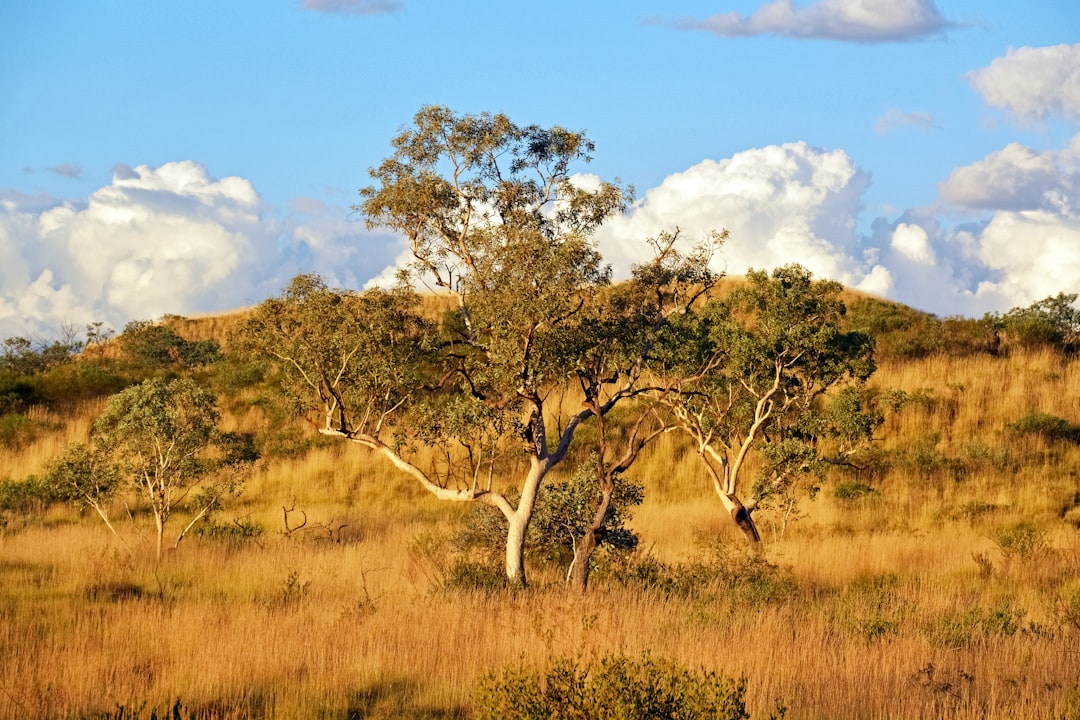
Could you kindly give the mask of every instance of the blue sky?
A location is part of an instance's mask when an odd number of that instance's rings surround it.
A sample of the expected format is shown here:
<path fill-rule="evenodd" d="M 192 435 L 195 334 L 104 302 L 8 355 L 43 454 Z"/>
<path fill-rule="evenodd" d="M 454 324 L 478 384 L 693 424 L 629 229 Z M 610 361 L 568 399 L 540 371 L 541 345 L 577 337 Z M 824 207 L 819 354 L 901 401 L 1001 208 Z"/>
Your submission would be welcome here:
<path fill-rule="evenodd" d="M 390 152 L 389 140 L 423 104 L 443 104 L 461 112 L 503 112 L 519 123 L 559 124 L 586 131 L 597 144 L 595 161 L 581 170 L 634 184 L 640 202 L 597 236 L 604 255 L 622 272 L 645 252 L 643 237 L 678 225 L 688 237 L 726 226 L 733 236 L 716 263 L 731 273 L 799 261 L 820 274 L 941 314 L 977 315 L 1080 289 L 1080 37 L 1080 11 L 1071 0 L 1019 3 L 994 0 L 699 0 L 513 3 L 484 0 L 276 0 L 213 2 L 3 0 L 0 20 L 0 336 L 51 332 L 61 325 L 103 321 L 119 329 L 127 320 L 222 310 L 260 301 L 301 271 L 320 271 L 337 284 L 359 288 L 393 264 L 404 248 L 399 238 L 368 230 L 348 209 L 370 168 Z"/>

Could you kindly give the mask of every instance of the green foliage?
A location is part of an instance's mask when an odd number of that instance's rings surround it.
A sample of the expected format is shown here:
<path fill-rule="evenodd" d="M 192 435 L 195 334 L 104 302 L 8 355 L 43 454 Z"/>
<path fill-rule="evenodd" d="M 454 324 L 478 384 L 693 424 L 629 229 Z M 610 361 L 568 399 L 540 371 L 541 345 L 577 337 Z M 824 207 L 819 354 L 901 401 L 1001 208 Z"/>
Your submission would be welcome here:
<path fill-rule="evenodd" d="M 774 507 L 779 511 L 781 529 L 796 510 L 799 498 L 816 494 L 826 465 L 840 463 L 869 441 L 884 417 L 862 385 L 874 370 L 873 345 L 868 335 L 842 327 L 846 311 L 838 282 L 814 280 L 809 271 L 795 264 L 771 272 L 750 271 L 746 282 L 721 301 L 710 303 L 699 316 L 682 322 L 687 350 L 671 369 L 693 378 L 675 399 L 661 398 L 673 410 L 674 422 L 710 452 L 701 453 L 721 493 L 733 497 L 741 491 L 742 475 L 748 455 L 755 451 L 763 462 L 746 507 Z M 742 530 L 757 540 L 757 530 L 745 519 Z"/>
<path fill-rule="evenodd" d="M 118 340 L 125 354 L 135 362 L 155 367 L 166 367 L 180 365 L 196 367 L 218 362 L 222 357 L 219 345 L 212 340 L 196 341 L 189 341 L 181 337 L 169 327 L 149 321 L 142 320 L 129 322 L 125 327 Z"/>
<path fill-rule="evenodd" d="M 37 426 L 28 416 L 12 412 L 0 415 L 0 446 L 11 448 L 17 448 L 23 446 L 37 435 Z"/>
<path fill-rule="evenodd" d="M 619 655 L 607 656 L 598 661 L 582 662 L 564 658 L 556 659 L 545 674 L 522 667 L 504 669 L 502 673 L 489 675 L 482 681 L 474 703 L 475 716 L 480 720 L 683 720 L 712 717 L 718 720 L 744 720 L 750 718 L 745 701 L 746 681 L 727 678 L 710 671 L 692 671 L 672 661 L 656 659 L 647 654 L 637 659 Z"/>
<path fill-rule="evenodd" d="M 965 611 L 945 613 L 929 623 L 924 629 L 924 633 L 933 645 L 948 648 L 956 648 L 965 647 L 983 638 L 995 636 L 1011 636 L 1026 629 L 1023 624 L 1023 620 L 1027 613 L 1023 608 L 1013 608 L 1009 601 L 1003 601 L 991 608 L 973 607 Z"/>
<path fill-rule="evenodd" d="M 540 487 L 535 511 L 526 536 L 526 542 L 530 555 L 538 564 L 553 568 L 567 568 L 574 557 L 574 544 L 592 523 L 599 493 L 593 465 L 593 459 L 578 466 L 570 479 L 548 483 Z M 486 505 L 476 504 L 465 517 L 462 526 L 451 541 L 458 553 L 483 557 L 482 567 L 495 567 L 504 547 L 507 523 L 502 513 Z M 644 498 L 644 487 L 620 475 L 615 480 L 615 486 L 599 538 L 600 547 L 606 549 L 607 555 L 601 554 L 594 562 L 606 562 L 614 554 L 630 551 L 637 547 L 638 537 L 626 525 L 632 517 L 632 508 L 641 504 Z"/>
<path fill-rule="evenodd" d="M 873 487 L 864 483 L 856 481 L 846 481 L 838 484 L 834 490 L 834 497 L 842 502 L 849 503 L 853 503 L 872 495 L 877 492 Z"/>
<path fill-rule="evenodd" d="M 991 537 L 1003 557 L 1007 562 L 1017 559 L 1024 561 L 1034 560 L 1048 549 L 1048 542 L 1045 530 L 1031 522 L 1024 521 L 1019 523 L 999 527 L 994 530 Z"/>
<path fill-rule="evenodd" d="M 177 545 L 196 523 L 209 517 L 227 496 L 238 492 L 246 469 L 257 457 L 251 437 L 242 434 L 218 432 L 216 398 L 187 377 L 169 381 L 158 377 L 129 388 L 112 397 L 96 421 L 91 444 L 75 443 L 50 463 L 48 481 L 76 504 L 93 508 L 115 533 L 108 514 L 110 500 L 126 486 L 144 502 L 154 517 L 157 531 L 157 557 L 161 557 L 164 530 L 171 516 L 186 505 L 191 519 L 177 537 Z"/>
<path fill-rule="evenodd" d="M 630 556 L 613 573 L 614 579 L 624 586 L 641 588 L 650 592 L 684 598 L 695 598 L 704 605 L 720 604 L 730 608 L 744 606 L 757 607 L 785 602 L 793 597 L 799 588 L 790 571 L 768 561 L 763 555 L 744 548 L 736 549 L 720 543 L 704 548 L 702 556 L 691 562 L 665 563 L 648 556 Z"/>
<path fill-rule="evenodd" d="M 36 375 L 58 365 L 69 362 L 84 345 L 75 339 L 73 332 L 65 332 L 66 339 L 50 342 L 22 337 L 9 337 L 0 344 L 0 370 L 24 376 Z"/>
<path fill-rule="evenodd" d="M 1064 441 L 1080 443 L 1080 426 L 1075 425 L 1063 418 L 1051 414 L 1033 410 L 1008 426 L 1010 430 L 1020 435 L 1032 435 L 1040 437 L 1048 441 Z"/>
<path fill-rule="evenodd" d="M 874 339 L 876 355 L 880 358 L 916 359 L 941 354 L 961 357 L 981 353 L 996 354 L 1000 341 L 996 331 L 999 325 L 997 319 L 991 316 L 980 319 L 953 317 L 941 319 L 934 315 L 897 303 L 870 298 L 861 298 L 848 305 L 847 325 L 850 329 L 864 333 Z"/>
<path fill-rule="evenodd" d="M 1076 293 L 1060 293 L 1056 296 L 1050 296 L 1025 308 L 1014 308 L 1001 317 L 999 321 L 1010 342 L 1026 348 L 1049 346 L 1065 349 L 1075 349 L 1080 331 L 1080 310 L 1075 305 L 1078 297 Z"/>
<path fill-rule="evenodd" d="M 0 528 L 7 527 L 16 519 L 24 519 L 32 515 L 39 514 L 53 504 L 68 499 L 62 488 L 58 488 L 43 477 L 33 475 L 21 480 L 6 478 L 0 481 Z"/>
<path fill-rule="evenodd" d="M 395 422 L 414 408 L 422 387 L 438 384 L 435 352 L 437 337 L 432 326 L 416 313 L 418 299 L 413 292 L 402 289 L 393 291 L 373 290 L 360 294 L 330 289 L 320 277 L 303 275 L 295 278 L 281 296 L 269 299 L 260 304 L 234 337 L 234 346 L 248 358 L 271 358 L 279 363 L 283 390 L 294 408 L 319 414 L 321 424 L 348 436 L 366 433 L 378 438 L 385 431 L 387 444 L 405 443 L 411 426 Z"/>
<path fill-rule="evenodd" d="M 265 533 L 265 528 L 260 524 L 247 519 L 237 518 L 228 523 L 220 522 L 211 519 L 199 525 L 195 531 L 195 537 L 221 543 L 228 546 L 237 547 L 243 546 L 251 542 L 257 542 Z"/>
<path fill-rule="evenodd" d="M 451 561 L 446 567 L 442 577 L 442 589 L 458 591 L 492 593 L 503 590 L 509 587 L 506 575 L 501 568 L 490 562 L 481 562 L 458 558 Z"/>
<path fill-rule="evenodd" d="M 52 459 L 47 468 L 46 480 L 57 496 L 72 502 L 79 507 L 105 508 L 118 490 L 122 479 L 120 469 L 106 448 L 100 445 L 89 445 L 79 442 L 68 446 L 62 454 Z"/>

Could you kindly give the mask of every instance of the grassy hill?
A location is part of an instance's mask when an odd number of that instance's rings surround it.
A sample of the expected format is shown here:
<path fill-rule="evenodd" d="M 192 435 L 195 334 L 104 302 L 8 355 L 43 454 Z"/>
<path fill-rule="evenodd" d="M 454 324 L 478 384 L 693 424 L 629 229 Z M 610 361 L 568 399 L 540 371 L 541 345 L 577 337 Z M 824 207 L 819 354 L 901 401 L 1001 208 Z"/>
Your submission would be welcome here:
<path fill-rule="evenodd" d="M 168 317 L 163 325 L 186 343 L 223 342 L 224 359 L 194 363 L 156 361 L 133 362 L 117 349 L 54 366 L 20 380 L 9 372 L 0 391 L 7 403 L 0 421 L 0 503 L 6 525 L 0 536 L 0 717 L 164 717 L 171 709 L 196 718 L 388 717 L 469 718 L 481 677 L 510 665 L 544 670 L 561 658 L 592 659 L 643 652 L 745 679 L 752 716 L 765 718 L 781 703 L 793 718 L 1080 717 L 1080 680 L 1074 659 L 1080 642 L 1080 365 L 1061 342 L 1036 342 L 987 320 L 942 319 L 852 294 L 849 321 L 877 336 L 878 367 L 870 386 L 899 398 L 867 453 L 851 466 L 832 469 L 821 492 L 791 512 L 761 510 L 764 556 L 747 555 L 693 454 L 671 436 L 652 446 L 628 474 L 646 490 L 631 524 L 643 541 L 632 564 L 600 573 L 584 597 L 565 591 L 559 568 L 535 567 L 533 589 L 515 593 L 453 581 L 447 557 L 469 508 L 436 501 L 376 457 L 320 436 L 273 401 L 272 384 L 228 357 L 227 331 L 243 314 L 201 318 Z M 121 538 L 113 539 L 91 513 L 35 497 L 28 483 L 71 441 L 84 438 L 109 393 L 128 383 L 159 372 L 193 375 L 219 395 L 224 429 L 253 432 L 264 457 L 238 497 L 158 566 L 148 550 L 150 536 L 137 503 L 121 521 Z"/>

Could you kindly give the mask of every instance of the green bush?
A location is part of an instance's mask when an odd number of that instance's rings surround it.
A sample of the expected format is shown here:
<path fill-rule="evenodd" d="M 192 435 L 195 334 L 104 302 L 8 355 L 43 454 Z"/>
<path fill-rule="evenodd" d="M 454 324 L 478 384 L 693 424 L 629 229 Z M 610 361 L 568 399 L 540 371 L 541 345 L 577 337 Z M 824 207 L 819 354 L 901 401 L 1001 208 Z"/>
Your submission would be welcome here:
<path fill-rule="evenodd" d="M 856 481 L 846 481 L 838 484 L 833 492 L 836 499 L 846 503 L 852 503 L 873 494 L 877 492 L 873 487 L 864 483 Z"/>
<path fill-rule="evenodd" d="M 727 678 L 710 671 L 694 672 L 672 661 L 654 659 L 647 654 L 636 660 L 621 655 L 609 656 L 597 662 L 582 663 L 561 658 L 544 674 L 521 667 L 506 669 L 501 674 L 484 677 L 474 703 L 475 717 L 481 720 L 684 720 L 707 718 L 718 720 L 744 720 L 750 718 L 745 701 L 746 681 Z"/>
<path fill-rule="evenodd" d="M 495 564 L 484 562 L 475 562 L 458 559 L 449 564 L 443 573 L 443 589 L 479 592 L 494 592 L 506 589 L 508 585 L 507 578 L 503 569 Z"/>
<path fill-rule="evenodd" d="M 630 557 L 613 571 L 614 579 L 626 587 L 636 587 L 663 595 L 696 599 L 706 604 L 724 602 L 734 606 L 746 605 L 756 607 L 784 602 L 790 599 L 799 588 L 789 570 L 773 564 L 760 554 L 746 548 L 735 548 L 717 543 L 710 547 L 705 547 L 701 558 L 688 563 L 664 563 L 650 557 Z"/>
<path fill-rule="evenodd" d="M 997 636 L 1011 636 L 1025 629 L 1021 624 L 1027 612 L 1022 608 L 1013 608 L 1007 600 L 992 608 L 975 607 L 963 612 L 947 613 L 930 622 L 923 630 L 931 643 L 940 647 L 954 649 L 968 646 L 980 639 Z"/>
<path fill-rule="evenodd" d="M 1000 318 L 1000 323 L 1010 343 L 1029 348 L 1048 346 L 1060 349 L 1074 349 L 1077 334 L 1080 330 L 1080 311 L 1075 306 L 1078 294 L 1059 293 L 1039 301 L 1026 308 L 1014 308 Z"/>
<path fill-rule="evenodd" d="M 218 362 L 223 357 L 218 344 L 211 340 L 189 341 L 181 337 L 171 328 L 148 321 L 132 321 L 126 325 L 118 340 L 125 354 L 133 361 L 157 367 L 166 367 L 176 365 L 184 365 L 196 367 Z"/>
<path fill-rule="evenodd" d="M 68 500 L 63 491 L 40 477 L 32 475 L 22 480 L 0 479 L 0 528 L 6 528 L 16 518 L 24 519 L 30 516 L 39 515 L 55 503 Z"/>
<path fill-rule="evenodd" d="M 999 527 L 993 533 L 991 538 L 995 543 L 1007 562 L 1013 559 L 1031 560 L 1046 551 L 1048 544 L 1045 531 L 1031 522 L 1021 522 L 1014 525 Z"/>
<path fill-rule="evenodd" d="M 1080 428 L 1061 417 L 1039 411 L 1030 411 L 1018 420 L 1008 426 L 1010 430 L 1020 435 L 1034 435 L 1049 441 L 1067 441 L 1080 443 Z"/>

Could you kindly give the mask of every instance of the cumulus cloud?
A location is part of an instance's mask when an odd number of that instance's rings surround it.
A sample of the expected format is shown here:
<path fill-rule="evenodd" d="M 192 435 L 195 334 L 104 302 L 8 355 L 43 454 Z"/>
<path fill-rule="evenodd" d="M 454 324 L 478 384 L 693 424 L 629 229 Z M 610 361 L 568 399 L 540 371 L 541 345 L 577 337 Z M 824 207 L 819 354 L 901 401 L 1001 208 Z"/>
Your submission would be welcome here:
<path fill-rule="evenodd" d="M 933 0 L 819 0 L 797 7 L 792 0 L 773 0 L 763 4 L 749 16 L 736 12 L 720 13 L 704 19 L 683 19 L 665 22 L 681 29 L 705 30 L 726 37 L 741 37 L 767 34 L 806 39 L 824 39 L 860 42 L 897 42 L 940 35 L 957 24 L 946 19 L 937 8 Z"/>
<path fill-rule="evenodd" d="M 1077 292 L 1080 275 L 1080 218 L 1073 214 L 1065 214 L 1042 211 L 998 212 L 977 238 L 980 260 L 988 267 L 997 271 L 998 278 L 980 284 L 978 292 L 1008 298 L 1009 306 L 1025 306 L 1059 292 Z"/>
<path fill-rule="evenodd" d="M 689 243 L 711 230 L 727 228 L 732 236 L 715 261 L 715 267 L 739 276 L 750 267 L 766 269 L 793 262 L 801 263 L 817 275 L 943 315 L 958 314 L 970 316 L 1022 306 L 1062 291 L 1076 291 L 1080 268 L 1080 219 L 1077 215 L 1076 157 L 1080 157 L 1080 136 L 1067 149 L 1054 154 L 1050 165 L 1035 157 L 1017 166 L 1038 168 L 1040 195 L 1033 191 L 1007 192 L 1008 184 L 981 180 L 995 175 L 977 168 L 959 169 L 944 187 L 970 207 L 992 211 L 986 220 L 950 227 L 943 226 L 931 209 L 912 209 L 893 219 L 877 218 L 868 236 L 860 236 L 855 227 L 869 178 L 844 151 L 815 149 L 801 142 L 750 150 L 721 161 L 708 160 L 672 176 L 646 193 L 629 214 L 607 223 L 598 234 L 601 251 L 623 278 L 632 264 L 651 257 L 644 239 L 678 226 Z M 1034 207 L 1014 201 L 1017 195 L 1038 199 Z M 1008 148 L 998 155 L 1029 156 Z"/>
<path fill-rule="evenodd" d="M 237 177 L 213 178 L 206 168 L 189 160 L 157 166 L 117 166 L 112 181 L 80 203 L 0 191 L 0 336 L 54 333 L 62 324 L 82 325 L 100 320 L 117 329 L 133 319 L 154 319 L 166 313 L 183 314 L 216 311 L 252 304 L 279 290 L 291 276 L 301 271 L 322 273 L 334 284 L 354 286 L 389 263 L 398 249 L 393 240 L 367 233 L 361 224 L 347 221 L 347 210 L 316 201 L 301 201 L 283 218 L 265 206 L 249 180 Z"/>
<path fill-rule="evenodd" d="M 1063 44 L 1055 46 L 1010 48 L 1005 56 L 995 59 L 989 66 L 968 73 L 967 79 L 990 106 L 1004 108 L 1021 122 L 1039 122 L 1057 114 L 1072 122 L 1080 122 L 1080 44 Z"/>
<path fill-rule="evenodd" d="M 1037 152 L 1024 145 L 1013 143 L 973 164 L 955 169 L 938 188 L 941 199 L 947 203 L 973 209 L 1006 210 L 1016 211 L 1040 209 L 1054 211 L 1080 208 L 1080 135 L 1076 135 L 1069 148 L 1061 151 Z"/>
<path fill-rule="evenodd" d="M 357 15 L 365 15 L 393 13 L 403 9 L 403 0 L 300 0 L 301 9 L 334 14 Z"/>
<path fill-rule="evenodd" d="M 924 112 L 905 112 L 895 109 L 890 109 L 874 123 L 874 133 L 884 136 L 888 134 L 898 127 L 907 126 L 919 127 L 925 129 L 932 129 L 936 127 L 935 119 L 932 114 Z"/>
<path fill-rule="evenodd" d="M 698 239 L 713 230 L 728 229 L 732 235 L 717 261 L 717 267 L 739 275 L 751 267 L 768 268 L 798 261 L 816 274 L 858 285 L 873 267 L 872 257 L 864 257 L 854 227 L 869 178 L 845 152 L 819 150 L 800 142 L 745 151 L 722 161 L 708 160 L 669 177 L 659 186 L 648 191 L 627 216 L 614 219 L 601 229 L 598 237 L 602 251 L 620 276 L 626 276 L 632 263 L 649 259 L 648 247 L 642 240 L 678 226 L 685 238 Z"/>
<path fill-rule="evenodd" d="M 936 263 L 936 256 L 930 245 L 927 232 L 921 226 L 901 223 L 893 231 L 890 246 L 906 259 L 919 264 L 932 265 Z"/>

